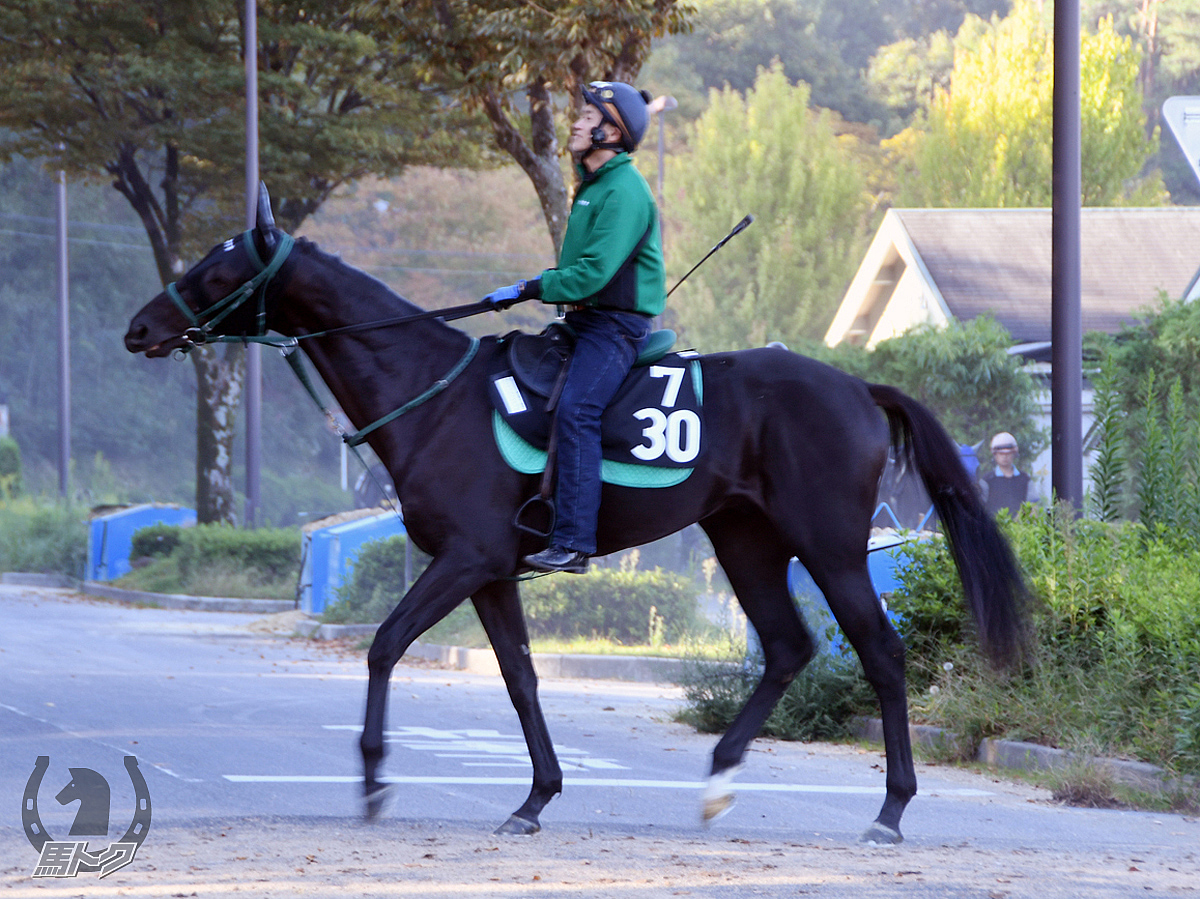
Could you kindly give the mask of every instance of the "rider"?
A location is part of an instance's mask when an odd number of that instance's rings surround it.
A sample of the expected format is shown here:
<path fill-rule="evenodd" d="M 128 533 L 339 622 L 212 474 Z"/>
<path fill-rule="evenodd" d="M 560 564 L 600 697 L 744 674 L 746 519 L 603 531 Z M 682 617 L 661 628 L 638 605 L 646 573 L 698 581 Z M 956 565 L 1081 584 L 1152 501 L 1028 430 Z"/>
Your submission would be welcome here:
<path fill-rule="evenodd" d="M 571 130 L 568 146 L 576 159 L 581 182 L 576 191 L 557 267 L 542 272 L 540 277 L 496 290 L 486 298 L 499 308 L 530 297 L 568 309 L 565 320 L 577 339 L 557 411 L 556 523 L 548 548 L 523 560 L 538 571 L 584 572 L 596 548 L 596 531 L 601 492 L 600 417 L 629 372 L 651 329 L 651 318 L 662 313 L 665 305 L 665 277 L 658 212 L 652 193 L 631 159 L 649 124 L 648 93 L 621 82 L 593 82 L 583 90 L 583 107 Z"/>

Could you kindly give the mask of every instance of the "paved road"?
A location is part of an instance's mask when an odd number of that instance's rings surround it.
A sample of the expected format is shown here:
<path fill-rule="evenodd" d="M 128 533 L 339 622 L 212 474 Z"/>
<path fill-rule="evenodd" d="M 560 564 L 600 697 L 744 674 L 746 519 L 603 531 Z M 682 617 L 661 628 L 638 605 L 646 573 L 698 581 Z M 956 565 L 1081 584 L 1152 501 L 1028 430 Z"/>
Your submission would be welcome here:
<path fill-rule="evenodd" d="M 112 786 L 110 841 L 124 831 L 136 800 L 121 759 L 135 754 L 153 800 L 153 841 L 217 830 L 252 829 L 265 819 L 303 835 L 312 827 L 357 827 L 357 734 L 365 688 L 363 656 L 273 634 L 253 615 L 133 608 L 56 591 L 0 586 L 0 870 L 3 895 L 24 895 L 36 855 L 21 832 L 20 802 L 38 756 L 51 759 L 37 797 L 41 821 L 53 839 L 65 839 L 79 806 L 54 801 L 76 766 L 97 770 Z M 714 739 L 669 721 L 681 701 L 675 687 L 547 679 L 540 691 L 566 773 L 565 792 L 543 814 L 544 835 L 650 834 L 681 846 L 699 841 L 851 847 L 883 798 L 882 756 L 869 749 L 760 741 L 749 755 L 735 809 L 706 832 L 698 829 L 698 791 Z M 515 714 L 499 679 L 421 666 L 398 666 L 390 698 L 388 775 L 400 783 L 401 801 L 388 825 L 484 840 L 526 795 L 529 767 Z M 949 768 L 920 766 L 921 791 L 903 822 L 908 841 L 900 851 L 942 851 L 948 846 L 1007 852 L 1098 852 L 1123 871 L 1152 856 L 1165 873 L 1162 887 L 1200 886 L 1200 823 L 1180 816 L 1063 808 L 1032 788 Z M 136 886 L 139 859 L 117 876 Z"/>

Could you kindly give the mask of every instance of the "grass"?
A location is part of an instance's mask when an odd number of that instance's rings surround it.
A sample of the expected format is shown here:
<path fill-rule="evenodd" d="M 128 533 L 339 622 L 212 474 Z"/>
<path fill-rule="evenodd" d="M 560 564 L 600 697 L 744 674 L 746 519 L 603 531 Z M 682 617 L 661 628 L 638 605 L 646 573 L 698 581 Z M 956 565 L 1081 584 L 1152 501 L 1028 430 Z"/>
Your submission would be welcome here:
<path fill-rule="evenodd" d="M 134 570 L 111 583 L 115 586 L 125 589 L 149 592 L 214 597 L 243 598 L 295 599 L 296 585 L 294 574 L 284 578 L 270 578 L 257 571 L 235 563 L 226 564 L 216 563 L 207 565 L 201 573 L 186 575 L 182 573 L 177 560 L 171 556 L 157 559 L 144 567 Z"/>

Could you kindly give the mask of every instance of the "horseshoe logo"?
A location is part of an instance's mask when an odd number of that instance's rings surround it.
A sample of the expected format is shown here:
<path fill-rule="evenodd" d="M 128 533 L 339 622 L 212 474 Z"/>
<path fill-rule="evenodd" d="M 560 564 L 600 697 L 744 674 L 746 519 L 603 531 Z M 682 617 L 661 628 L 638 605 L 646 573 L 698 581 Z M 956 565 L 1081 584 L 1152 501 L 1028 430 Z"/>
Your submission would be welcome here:
<path fill-rule="evenodd" d="M 22 802 L 22 824 L 27 837 L 34 848 L 40 853 L 46 843 L 53 840 L 40 819 L 37 800 L 39 790 L 50 761 L 48 756 L 39 756 L 27 783 Z M 152 806 L 146 781 L 138 766 L 136 756 L 124 756 L 124 764 L 135 792 L 135 808 L 130 826 L 119 842 L 136 844 L 139 848 L 148 834 L 152 812 Z M 84 862 L 79 870 L 88 872 L 97 871 L 100 867 Z"/>

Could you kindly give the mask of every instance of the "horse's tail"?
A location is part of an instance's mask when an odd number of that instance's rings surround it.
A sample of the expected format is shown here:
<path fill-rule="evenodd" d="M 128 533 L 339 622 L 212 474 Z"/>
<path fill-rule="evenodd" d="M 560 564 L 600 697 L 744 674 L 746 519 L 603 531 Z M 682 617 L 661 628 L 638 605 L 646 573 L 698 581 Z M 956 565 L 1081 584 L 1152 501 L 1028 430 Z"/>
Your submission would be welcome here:
<path fill-rule="evenodd" d="M 927 408 L 894 387 L 872 384 L 867 386 L 874 401 L 888 416 L 892 445 L 912 459 L 938 516 L 960 576 L 985 655 L 996 665 L 1009 666 L 1018 662 L 1025 648 L 1028 592 L 1012 550 L 993 517 L 983 505 L 949 435 Z"/>

